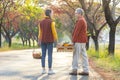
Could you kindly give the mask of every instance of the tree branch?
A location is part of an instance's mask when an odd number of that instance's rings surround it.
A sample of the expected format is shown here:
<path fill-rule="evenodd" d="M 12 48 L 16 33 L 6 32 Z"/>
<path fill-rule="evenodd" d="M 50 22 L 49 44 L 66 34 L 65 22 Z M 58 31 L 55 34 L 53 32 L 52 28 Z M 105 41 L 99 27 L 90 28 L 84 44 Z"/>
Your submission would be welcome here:
<path fill-rule="evenodd" d="M 116 19 L 115 24 L 116 26 L 120 21 L 120 16 Z"/>
<path fill-rule="evenodd" d="M 110 1 L 111 0 L 107 1 L 109 0 L 102 0 L 103 4 L 103 7 L 106 20 L 109 25 L 112 25 L 114 21 L 112 17 L 109 5 Z"/>
<path fill-rule="evenodd" d="M 86 9 L 85 0 L 79 0 L 79 2 L 80 2 L 82 7 L 85 12 L 86 12 Z"/>
<path fill-rule="evenodd" d="M 104 28 L 107 23 L 106 21 L 100 28 L 99 27 L 98 33 L 98 35 L 103 28 Z"/>
<path fill-rule="evenodd" d="M 95 15 L 101 6 L 101 4 L 99 4 L 96 9 L 94 13 L 93 14 L 94 17 Z"/>
<path fill-rule="evenodd" d="M 76 10 L 67 2 L 69 1 L 63 0 L 64 1 L 65 1 L 70 8 L 74 10 Z"/>
<path fill-rule="evenodd" d="M 87 10 L 90 11 L 91 11 L 92 5 L 93 7 L 93 1 L 95 0 L 92 0 L 90 3 L 90 0 L 89 1 L 89 6 Z"/>

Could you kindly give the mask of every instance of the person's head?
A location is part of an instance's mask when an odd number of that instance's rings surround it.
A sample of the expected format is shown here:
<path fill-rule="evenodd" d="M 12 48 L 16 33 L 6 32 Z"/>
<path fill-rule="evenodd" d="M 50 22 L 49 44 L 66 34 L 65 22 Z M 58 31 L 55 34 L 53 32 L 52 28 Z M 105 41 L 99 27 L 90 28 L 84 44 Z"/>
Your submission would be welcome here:
<path fill-rule="evenodd" d="M 45 15 L 51 18 L 52 12 L 52 10 L 48 9 L 45 10 Z"/>
<path fill-rule="evenodd" d="M 75 17 L 77 18 L 84 15 L 84 12 L 82 8 L 77 8 L 75 11 Z"/>

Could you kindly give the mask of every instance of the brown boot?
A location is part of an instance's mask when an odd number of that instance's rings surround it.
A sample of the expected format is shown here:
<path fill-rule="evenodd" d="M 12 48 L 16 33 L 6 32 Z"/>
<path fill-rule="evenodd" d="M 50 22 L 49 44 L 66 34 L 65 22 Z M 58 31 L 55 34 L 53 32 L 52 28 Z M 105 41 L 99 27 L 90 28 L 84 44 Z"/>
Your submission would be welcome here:
<path fill-rule="evenodd" d="M 81 75 L 89 75 L 89 73 L 87 72 L 81 72 L 77 74 Z"/>
<path fill-rule="evenodd" d="M 77 75 L 77 70 L 73 70 L 73 71 L 68 74 L 72 75 Z"/>

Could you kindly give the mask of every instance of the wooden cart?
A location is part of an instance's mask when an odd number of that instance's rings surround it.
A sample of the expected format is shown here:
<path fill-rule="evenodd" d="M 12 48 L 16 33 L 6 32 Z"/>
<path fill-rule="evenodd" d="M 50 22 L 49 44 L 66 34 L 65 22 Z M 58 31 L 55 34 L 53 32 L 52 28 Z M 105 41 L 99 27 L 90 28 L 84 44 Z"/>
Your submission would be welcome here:
<path fill-rule="evenodd" d="M 69 44 L 65 45 L 64 44 L 62 45 L 57 45 L 57 52 L 72 52 L 74 48 L 73 49 L 73 45 Z"/>

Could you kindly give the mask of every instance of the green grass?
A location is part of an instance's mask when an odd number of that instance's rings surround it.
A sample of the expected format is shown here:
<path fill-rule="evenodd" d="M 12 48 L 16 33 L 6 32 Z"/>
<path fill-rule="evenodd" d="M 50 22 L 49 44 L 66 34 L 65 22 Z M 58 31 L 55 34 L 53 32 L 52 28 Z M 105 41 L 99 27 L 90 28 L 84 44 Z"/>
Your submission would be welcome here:
<path fill-rule="evenodd" d="M 37 46 L 33 47 L 34 46 L 29 47 L 28 45 L 26 46 L 27 45 L 23 46 L 22 44 L 18 43 L 12 43 L 12 46 L 10 47 L 9 48 L 7 43 L 4 43 L 4 45 L 1 49 L 0 47 L 0 52 L 3 51 L 18 50 L 26 49 L 30 49 L 37 48 Z"/>
<path fill-rule="evenodd" d="M 114 57 L 110 56 L 105 58 L 100 58 L 96 59 L 96 61 L 97 65 L 107 70 L 111 70 L 120 71 L 120 57 Z"/>
<path fill-rule="evenodd" d="M 95 50 L 93 49 L 89 49 L 88 52 L 89 57 L 92 58 L 99 68 L 100 67 L 101 67 L 107 70 L 120 71 L 120 49 L 119 48 L 115 49 L 115 55 L 113 56 L 108 56 L 108 54 L 107 49 L 100 48 L 99 51 L 100 52 L 95 52 Z"/>

